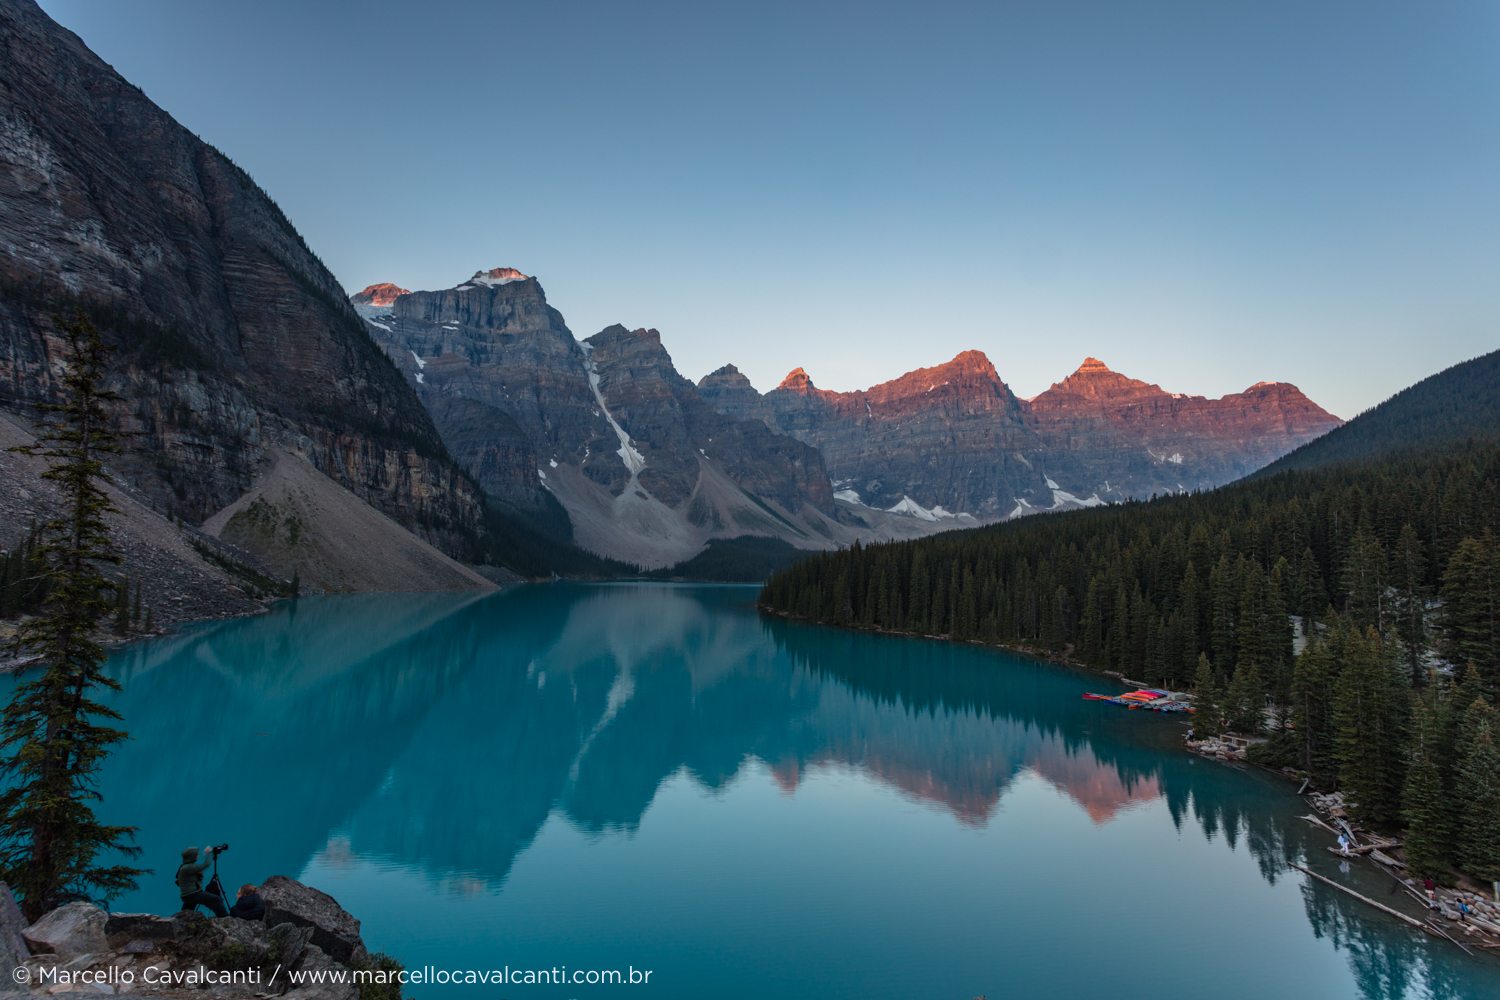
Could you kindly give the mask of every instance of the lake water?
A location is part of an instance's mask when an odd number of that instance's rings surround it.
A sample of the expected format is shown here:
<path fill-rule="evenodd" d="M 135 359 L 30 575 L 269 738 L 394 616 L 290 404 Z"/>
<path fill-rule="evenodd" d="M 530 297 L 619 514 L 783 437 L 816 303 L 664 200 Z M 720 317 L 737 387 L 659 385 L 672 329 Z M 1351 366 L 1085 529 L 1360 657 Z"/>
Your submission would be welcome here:
<path fill-rule="evenodd" d="M 1467 957 L 1284 867 L 1298 858 L 1389 902 L 1390 880 L 1362 865 L 1343 873 L 1288 782 L 1192 758 L 1177 749 L 1182 721 L 1081 700 L 1084 690 L 1115 689 L 1097 677 L 997 651 L 804 627 L 758 617 L 752 588 L 554 584 L 489 596 L 373 596 L 303 599 L 261 617 L 206 626 L 118 652 L 110 666 L 125 688 L 115 701 L 132 735 L 102 777 L 105 817 L 139 825 L 144 864 L 158 871 L 116 908 L 175 910 L 172 874 L 183 845 L 230 841 L 221 863 L 226 885 L 287 873 L 330 892 L 363 920 L 367 942 L 415 967 L 650 968 L 648 987 L 409 987 L 408 995 L 857 998 L 1086 997 L 1500 997 L 1500 960 Z"/>

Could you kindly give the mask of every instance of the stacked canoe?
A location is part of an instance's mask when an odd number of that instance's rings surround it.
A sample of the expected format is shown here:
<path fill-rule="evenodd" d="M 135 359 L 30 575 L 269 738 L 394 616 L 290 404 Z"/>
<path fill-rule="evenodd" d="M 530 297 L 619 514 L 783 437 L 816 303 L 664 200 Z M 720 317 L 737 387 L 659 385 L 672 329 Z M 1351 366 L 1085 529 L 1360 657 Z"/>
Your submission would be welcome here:
<path fill-rule="evenodd" d="M 1144 688 L 1117 695 L 1106 695 L 1086 692 L 1082 697 L 1087 700 L 1102 701 L 1124 706 L 1132 710 L 1144 708 L 1148 710 L 1162 712 L 1191 712 L 1192 708 L 1185 695 L 1157 689 Z"/>

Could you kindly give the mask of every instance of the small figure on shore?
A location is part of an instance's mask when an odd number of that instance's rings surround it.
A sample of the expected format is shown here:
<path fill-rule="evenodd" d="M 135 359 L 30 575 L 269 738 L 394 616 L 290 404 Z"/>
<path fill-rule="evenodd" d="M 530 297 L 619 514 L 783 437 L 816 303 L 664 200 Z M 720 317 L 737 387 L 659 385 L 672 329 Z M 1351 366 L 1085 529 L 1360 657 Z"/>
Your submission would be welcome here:
<path fill-rule="evenodd" d="M 1465 922 L 1472 911 L 1470 905 L 1468 895 L 1459 895 L 1456 902 L 1459 914 L 1459 922 Z"/>
<path fill-rule="evenodd" d="M 224 917 L 229 913 L 223 899 L 216 894 L 203 891 L 202 880 L 203 873 L 212 862 L 214 852 L 212 847 L 202 848 L 189 847 L 182 851 L 182 863 L 177 870 L 175 878 L 179 891 L 182 910 L 195 910 L 199 906 L 205 906 L 218 917 Z"/>
<path fill-rule="evenodd" d="M 247 883 L 239 888 L 236 901 L 229 911 L 230 916 L 242 919 L 256 921 L 264 919 L 266 909 L 264 901 L 259 893 L 256 885 Z"/>
<path fill-rule="evenodd" d="M 1340 833 L 1338 839 L 1339 850 L 1344 857 L 1350 857 L 1350 842 L 1346 834 Z"/>

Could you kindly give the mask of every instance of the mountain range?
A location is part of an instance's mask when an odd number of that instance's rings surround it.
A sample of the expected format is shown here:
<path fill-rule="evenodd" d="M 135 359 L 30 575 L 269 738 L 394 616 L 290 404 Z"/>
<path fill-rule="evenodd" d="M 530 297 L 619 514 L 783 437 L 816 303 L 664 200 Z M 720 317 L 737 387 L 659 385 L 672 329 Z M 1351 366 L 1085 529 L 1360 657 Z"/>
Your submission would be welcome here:
<path fill-rule="evenodd" d="M 450 452 L 473 473 L 489 494 L 535 508 L 549 497 L 565 508 L 579 545 L 648 568 L 688 558 L 713 539 L 760 534 L 805 549 L 905 537 L 1032 514 L 1213 487 L 1243 476 L 1340 424 L 1291 384 L 1264 381 L 1221 399 L 1184 395 L 1113 372 L 1094 357 L 1034 399 L 1017 398 L 983 352 L 973 350 L 860 392 L 820 390 L 800 367 L 764 395 L 730 364 L 692 383 L 676 370 L 657 330 L 613 326 L 577 342 L 535 278 L 507 266 L 482 271 L 446 290 L 410 291 L 387 281 L 350 296 L 372 333 L 423 398 Z"/>
<path fill-rule="evenodd" d="M 512 268 L 482 270 L 449 288 L 419 292 L 385 282 L 348 296 L 278 207 L 244 171 L 171 118 L 29 0 L 0 0 L 0 406 L 17 441 L 36 431 L 40 405 L 55 400 L 63 357 L 58 322 L 81 313 L 102 330 L 113 352 L 114 419 L 126 442 L 110 466 L 140 537 L 178 537 L 174 560 L 198 563 L 175 575 L 152 563 L 145 597 L 191 618 L 205 589 L 194 583 L 234 566 L 238 581 L 299 578 L 305 590 L 470 588 L 486 584 L 467 567 L 509 566 L 533 577 L 552 571 L 610 573 L 673 565 L 744 537 L 805 551 L 910 537 L 1029 514 L 1215 486 L 1248 473 L 1339 424 L 1289 384 L 1264 382 L 1222 400 L 1182 395 L 1117 374 L 1093 359 L 1035 399 L 1018 399 L 978 350 L 857 393 L 823 391 L 800 368 L 762 395 L 730 364 L 694 383 L 679 373 L 655 329 L 614 326 L 578 340 L 533 277 Z M 4 509 L 47 514 L 35 467 L 10 462 Z M 14 544 L 25 524 L 7 517 L 0 546 Z"/>

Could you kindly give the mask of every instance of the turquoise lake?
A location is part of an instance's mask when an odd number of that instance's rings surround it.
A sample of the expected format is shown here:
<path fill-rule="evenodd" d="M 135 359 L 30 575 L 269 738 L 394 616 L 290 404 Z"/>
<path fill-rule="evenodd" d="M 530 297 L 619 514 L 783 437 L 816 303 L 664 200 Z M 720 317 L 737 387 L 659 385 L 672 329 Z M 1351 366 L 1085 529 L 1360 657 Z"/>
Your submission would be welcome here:
<path fill-rule="evenodd" d="M 1500 960 L 1470 957 L 1285 868 L 1294 859 L 1397 906 L 1390 880 L 1363 863 L 1343 871 L 1287 781 L 1194 758 L 1178 750 L 1183 721 L 1081 700 L 1084 690 L 1118 690 L 1102 678 L 994 650 L 810 628 L 758 616 L 751 587 L 529 586 L 493 596 L 392 595 L 302 599 L 257 618 L 207 625 L 117 652 L 110 668 L 125 688 L 114 700 L 133 738 L 111 760 L 101 782 L 106 818 L 136 824 L 151 876 L 116 909 L 174 911 L 173 873 L 181 847 L 228 840 L 220 868 L 228 886 L 286 873 L 328 891 L 363 920 L 366 942 L 415 966 L 652 969 L 650 986 L 409 987 L 408 995 L 853 998 L 1500 997 Z"/>

